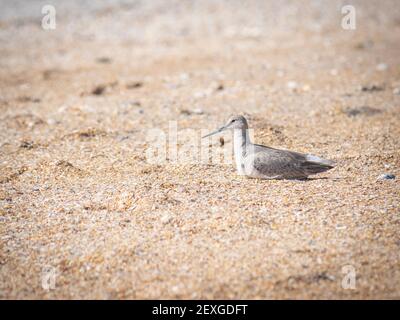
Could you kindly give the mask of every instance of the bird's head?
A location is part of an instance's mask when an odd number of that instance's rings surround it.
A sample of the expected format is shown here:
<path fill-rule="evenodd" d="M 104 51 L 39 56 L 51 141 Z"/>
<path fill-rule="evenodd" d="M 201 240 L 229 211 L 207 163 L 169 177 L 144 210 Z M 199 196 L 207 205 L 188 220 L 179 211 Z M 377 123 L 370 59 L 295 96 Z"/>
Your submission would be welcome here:
<path fill-rule="evenodd" d="M 240 115 L 236 115 L 229 118 L 225 125 L 210 133 L 204 136 L 203 137 L 203 138 L 208 137 L 226 130 L 231 129 L 248 129 L 248 126 L 247 121 L 244 117 Z"/>

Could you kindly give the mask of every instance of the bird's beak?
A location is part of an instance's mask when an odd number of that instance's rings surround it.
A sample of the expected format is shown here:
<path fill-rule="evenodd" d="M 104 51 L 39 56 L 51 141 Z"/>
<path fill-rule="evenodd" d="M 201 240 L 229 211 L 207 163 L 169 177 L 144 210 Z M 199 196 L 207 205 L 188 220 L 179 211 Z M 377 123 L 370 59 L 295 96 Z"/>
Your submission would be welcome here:
<path fill-rule="evenodd" d="M 202 137 L 203 138 L 204 138 L 214 135 L 223 131 L 226 129 L 226 126 L 224 126 L 220 128 Z"/>

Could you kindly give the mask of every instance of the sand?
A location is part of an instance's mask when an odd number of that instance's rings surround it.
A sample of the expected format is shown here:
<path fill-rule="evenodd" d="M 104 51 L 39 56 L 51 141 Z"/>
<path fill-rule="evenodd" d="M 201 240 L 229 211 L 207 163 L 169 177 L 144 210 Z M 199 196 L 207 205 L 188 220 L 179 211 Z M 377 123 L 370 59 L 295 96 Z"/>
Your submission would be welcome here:
<path fill-rule="evenodd" d="M 210 1 L 51 1 L 57 11 L 56 30 L 42 30 L 41 25 L 43 1 L 1 1 L 0 44 L 0 299 L 214 299 L 400 299 L 400 293 L 400 11 L 397 1 L 346 1 L 357 9 L 356 30 L 344 30 L 341 25 L 343 1 Z M 168 139 L 170 125 L 176 121 L 179 149 L 188 135 L 199 143 L 200 131 L 212 131 L 233 114 L 246 114 L 257 143 L 318 155 L 336 161 L 336 168 L 307 181 L 262 181 L 237 176 L 233 163 L 198 161 L 148 161 L 147 152 L 152 145 L 148 138 L 151 129 L 162 129 Z M 223 134 L 224 147 L 218 137 L 206 144 L 205 150 L 231 150 L 231 135 Z M 394 174 L 396 179 L 377 179 L 383 174 Z"/>

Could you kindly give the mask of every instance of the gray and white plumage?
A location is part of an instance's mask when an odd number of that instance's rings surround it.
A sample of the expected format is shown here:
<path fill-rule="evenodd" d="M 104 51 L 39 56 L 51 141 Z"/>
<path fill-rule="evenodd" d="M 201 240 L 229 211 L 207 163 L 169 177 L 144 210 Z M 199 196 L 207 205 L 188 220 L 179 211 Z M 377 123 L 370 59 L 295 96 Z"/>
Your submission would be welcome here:
<path fill-rule="evenodd" d="M 235 116 L 230 118 L 224 126 L 205 136 L 203 138 L 210 136 L 228 129 L 234 129 L 234 148 L 235 160 L 238 174 L 247 176 L 252 178 L 267 179 L 304 179 L 311 175 L 323 172 L 333 168 L 334 166 L 333 162 L 313 155 L 278 149 L 251 143 L 248 133 L 248 127 L 247 120 L 242 116 Z"/>

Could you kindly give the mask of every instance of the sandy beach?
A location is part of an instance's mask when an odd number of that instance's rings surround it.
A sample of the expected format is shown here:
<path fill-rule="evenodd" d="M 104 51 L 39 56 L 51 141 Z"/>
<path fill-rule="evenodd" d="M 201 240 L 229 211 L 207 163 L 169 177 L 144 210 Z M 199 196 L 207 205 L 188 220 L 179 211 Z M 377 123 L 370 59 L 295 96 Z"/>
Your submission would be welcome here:
<path fill-rule="evenodd" d="M 0 299 L 400 299 L 400 7 L 397 1 L 210 1 L 0 1 L 0 290 Z M 310 180 L 258 180 L 237 176 L 233 161 L 208 161 L 208 157 L 189 160 L 180 152 L 186 148 L 221 153 L 232 149 L 232 137 L 228 132 L 205 142 L 200 140 L 201 133 L 213 131 L 235 113 L 247 116 L 257 144 L 314 154 L 335 161 L 337 167 Z M 176 128 L 178 156 L 175 162 L 169 151 L 163 161 L 149 161 L 150 133 L 156 130 L 169 142 L 172 127 Z M 43 29 L 41 8 L 50 3 L 56 10 L 56 29 Z M 342 5 L 352 5 L 356 11 L 356 29 L 342 28 Z"/>

